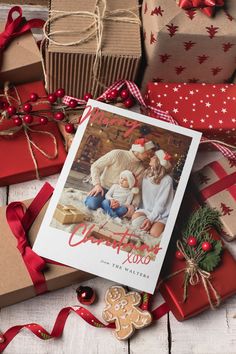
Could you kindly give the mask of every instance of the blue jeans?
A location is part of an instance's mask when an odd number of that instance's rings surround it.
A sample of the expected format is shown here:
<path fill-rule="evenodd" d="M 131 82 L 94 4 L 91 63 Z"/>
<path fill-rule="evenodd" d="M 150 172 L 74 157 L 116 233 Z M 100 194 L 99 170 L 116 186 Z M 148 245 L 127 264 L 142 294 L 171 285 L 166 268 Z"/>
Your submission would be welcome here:
<path fill-rule="evenodd" d="M 101 207 L 102 202 L 105 198 L 105 194 L 106 194 L 108 190 L 106 189 L 104 189 L 104 195 L 102 196 L 100 192 L 97 196 L 88 196 L 85 200 L 85 204 L 89 209 L 96 210 L 100 207 Z"/>
<path fill-rule="evenodd" d="M 119 208 L 112 209 L 110 206 L 110 201 L 106 199 L 104 199 L 101 205 L 105 212 L 113 218 L 117 217 L 121 217 L 125 215 L 127 213 L 128 209 L 127 207 L 123 206 L 117 207 Z"/>

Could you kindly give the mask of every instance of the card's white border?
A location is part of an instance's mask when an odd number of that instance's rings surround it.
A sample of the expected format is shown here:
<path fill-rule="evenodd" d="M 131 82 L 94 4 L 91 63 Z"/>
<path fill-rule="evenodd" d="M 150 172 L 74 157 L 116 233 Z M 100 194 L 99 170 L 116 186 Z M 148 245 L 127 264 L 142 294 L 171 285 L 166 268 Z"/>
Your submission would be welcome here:
<path fill-rule="evenodd" d="M 170 239 L 175 223 L 182 200 L 192 168 L 202 134 L 198 132 L 172 124 L 134 112 L 93 100 L 89 100 L 88 105 L 99 108 L 102 110 L 135 120 L 181 134 L 192 138 L 186 160 L 177 189 L 161 242 L 162 251 L 158 255 L 155 262 L 152 262 L 154 265 L 153 269 L 155 273 L 155 280 L 150 281 L 138 280 L 126 283 L 125 274 L 124 275 L 124 279 L 121 281 L 110 275 L 102 274 L 96 274 L 114 281 L 122 282 L 124 284 L 150 293 L 154 292 Z M 56 254 L 56 250 L 45 250 L 45 240 L 53 233 L 57 233 L 59 238 L 64 233 L 68 238 L 69 233 L 50 227 L 51 221 L 65 184 L 76 154 L 79 147 L 89 120 L 89 118 L 81 123 L 76 133 L 55 189 L 39 231 L 38 235 L 33 247 L 34 251 L 42 256 L 57 261 L 62 262 Z M 89 267 L 85 269 L 79 269 L 93 273 L 94 273 Z M 66 263 L 71 266 L 78 268 L 78 266 Z M 62 249 L 57 251 L 62 252 L 64 251 Z M 109 252 L 109 248 L 107 248 L 107 252 Z"/>

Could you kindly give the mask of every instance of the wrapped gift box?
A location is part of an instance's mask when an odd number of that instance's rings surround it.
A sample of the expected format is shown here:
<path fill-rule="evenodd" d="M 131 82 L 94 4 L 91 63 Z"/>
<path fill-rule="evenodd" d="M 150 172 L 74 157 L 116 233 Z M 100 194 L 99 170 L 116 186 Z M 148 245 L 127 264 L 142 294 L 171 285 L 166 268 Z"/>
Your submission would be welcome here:
<path fill-rule="evenodd" d="M 123 21 L 114 21 L 107 19 L 103 19 L 103 31 L 101 41 L 101 59 L 98 55 L 98 60 L 101 64 L 101 72 L 96 77 L 103 85 L 99 85 L 93 77 L 93 66 L 96 58 L 97 46 L 96 30 L 94 26 L 87 31 L 83 30 L 91 25 L 94 20 L 92 16 L 87 16 L 79 17 L 72 14 L 76 11 L 83 11 L 94 14 L 96 1 L 94 0 L 89 0 L 85 2 L 82 0 L 62 0 L 51 0 L 49 4 L 50 14 L 50 32 L 62 31 L 61 33 L 52 35 L 50 38 L 58 43 L 71 43 L 90 35 L 91 31 L 95 31 L 95 35 L 81 44 L 68 46 L 56 44 L 50 41 L 46 50 L 46 56 L 47 78 L 49 91 L 53 91 L 59 87 L 63 87 L 69 95 L 82 98 L 86 92 L 91 92 L 94 97 L 102 93 L 105 87 L 109 86 L 115 81 L 120 79 L 135 80 L 141 56 L 140 31 L 140 27 L 138 23 L 131 23 Z M 115 1 L 107 0 L 106 2 L 107 10 L 106 14 L 109 19 L 109 11 L 121 9 L 131 9 L 138 16 L 138 0 L 130 0 L 127 4 L 127 0 L 119 0 Z M 70 16 L 65 17 L 54 20 L 54 17 L 58 15 L 57 11 L 61 11 L 71 12 Z M 122 12 L 119 14 L 110 16 L 120 18 L 124 17 L 133 18 L 129 12 Z M 100 1 L 99 6 L 103 6 Z"/>
<path fill-rule="evenodd" d="M 54 214 L 54 218 L 58 221 L 63 224 L 69 224 L 82 222 L 90 217 L 90 216 L 79 209 L 72 205 L 66 205 L 58 204 Z"/>
<path fill-rule="evenodd" d="M 2 135 L 3 131 L 11 129 L 15 127 L 11 119 L 9 120 L 3 120 L 0 124 L 0 158 L 1 162 L 0 177 L 0 186 L 8 185 L 18 183 L 36 178 L 36 167 L 34 161 L 36 161 L 39 174 L 39 177 L 46 176 L 60 172 L 65 160 L 66 156 L 62 138 L 58 129 L 57 124 L 53 122 L 49 122 L 45 125 L 41 125 L 37 124 L 30 127 L 32 129 L 26 132 L 23 128 L 11 136 L 6 135 Z M 22 103 L 28 100 L 30 93 L 35 92 L 40 96 L 44 96 L 46 95 L 42 81 L 15 86 Z M 56 142 L 58 154 L 55 158 L 51 159 L 41 153 L 29 140 L 26 134 L 28 135 L 33 143 L 38 145 L 46 154 L 53 155 L 55 151 L 54 138 Z M 44 104 L 40 105 L 37 105 L 37 110 L 42 109 L 50 109 L 50 105 Z M 14 88 L 10 94 L 14 96 L 16 92 Z M 35 117 L 34 122 L 37 123 L 37 117 Z"/>
<path fill-rule="evenodd" d="M 232 84 L 199 84 L 155 83 L 149 82 L 147 85 L 145 100 L 148 105 L 168 111 L 171 115 L 181 126 L 201 131 L 205 137 L 212 139 L 216 139 L 236 146 L 236 118 L 235 114 L 236 108 L 236 85 Z M 147 111 L 148 115 L 153 116 L 153 112 Z"/>
<path fill-rule="evenodd" d="M 0 85 L 3 86 L 3 83 L 7 81 L 13 82 L 15 84 L 19 84 L 43 79 L 43 72 L 42 68 L 41 57 L 38 47 L 34 38 L 30 31 L 12 40 L 4 51 L 1 55 L 0 62 Z M 0 22 L 0 32 L 2 32 L 5 26 L 5 22 Z"/>
<path fill-rule="evenodd" d="M 6 220 L 6 207 L 1 207 L 0 212 L 1 235 L 0 242 L 0 264 L 2 275 L 1 273 L 0 290 L 0 307 L 11 305 L 16 303 L 36 296 L 36 292 L 34 287 L 32 281 L 22 257 L 18 249 L 16 240 Z M 92 277 L 92 275 L 83 272 L 66 266 L 51 264 L 48 263 L 44 273 L 48 290 L 50 291 L 71 285 L 76 282 L 83 281 Z M 45 213 L 47 205 L 45 205 L 34 222 L 28 234 L 29 243 L 32 245 L 36 237 Z M 28 207 L 31 201 L 25 201 L 24 204 Z"/>
<path fill-rule="evenodd" d="M 178 0 L 145 0 L 143 3 L 142 13 L 145 51 L 146 55 L 147 63 L 142 85 L 144 89 L 148 81 L 179 82 L 196 82 L 221 83 L 230 79 L 235 70 L 235 59 L 236 53 L 235 36 L 236 14 L 236 4 L 235 0 L 229 0 L 225 1 L 225 8 L 217 8 L 214 17 L 209 17 L 199 9 L 184 10 L 178 6 Z"/>
<path fill-rule="evenodd" d="M 197 194 L 202 202 L 206 202 L 210 207 L 215 208 L 221 213 L 221 219 L 223 226 L 223 232 L 222 234 L 229 242 L 236 238 L 236 165 L 235 161 L 230 160 L 226 158 L 223 158 L 218 161 L 215 161 L 209 164 L 199 171 L 193 174 L 193 180 L 197 193 Z"/>
<path fill-rule="evenodd" d="M 186 267 L 186 263 L 185 260 L 180 260 L 175 257 L 174 253 L 176 249 L 176 239 L 180 233 L 176 230 L 176 231 L 172 238 L 172 242 L 175 238 L 175 247 L 170 248 L 166 256 L 165 266 L 163 267 L 162 280 L 160 287 L 160 292 L 164 298 L 176 319 L 180 321 L 186 320 L 210 308 L 210 305 L 206 291 L 201 280 L 195 285 L 188 284 L 187 294 L 187 298 L 185 302 L 183 301 L 184 289 L 183 285 L 184 281 L 184 271 L 178 272 Z M 220 297 L 220 301 L 223 301 L 236 293 L 236 285 L 235 281 L 236 273 L 236 262 L 235 260 L 228 250 L 223 248 L 222 256 L 220 264 L 212 271 L 209 279 L 212 285 L 219 295 Z M 199 205 L 191 194 L 186 194 L 178 219 L 177 224 L 187 220 L 188 215 L 195 207 Z M 220 240 L 220 236 L 215 229 L 210 229 L 209 231 L 214 240 Z M 214 295 L 210 289 L 210 295 L 214 301 Z"/>

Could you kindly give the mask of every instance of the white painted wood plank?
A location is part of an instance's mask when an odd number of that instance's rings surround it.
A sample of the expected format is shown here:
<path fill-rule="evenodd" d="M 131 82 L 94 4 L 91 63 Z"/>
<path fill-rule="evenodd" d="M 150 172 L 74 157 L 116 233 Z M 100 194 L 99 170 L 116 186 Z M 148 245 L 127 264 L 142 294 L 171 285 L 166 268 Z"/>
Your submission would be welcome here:
<path fill-rule="evenodd" d="M 104 354 L 128 354 L 128 343 L 119 341 L 113 337 L 110 329 L 95 328 L 87 324 L 78 316 L 72 313 L 67 320 L 63 337 L 57 340 L 52 340 L 44 341 L 37 338 L 28 331 L 24 330 L 11 342 L 3 354 L 17 354 L 21 353 L 28 354 L 69 354 L 80 353 L 93 354 L 97 353 Z M 1 310 L 1 330 L 3 331 L 13 325 L 34 322 L 39 323 L 49 331 L 51 331 L 56 317 L 61 307 L 79 305 L 75 291 L 76 285 L 52 293 L 43 295 L 33 299 L 5 308 Z M 97 278 L 83 283 L 94 287 L 98 295 L 98 302 L 87 308 L 92 312 L 100 319 L 102 319 L 101 315 L 104 305 L 103 299 L 106 289 L 113 284 L 112 282 Z"/>

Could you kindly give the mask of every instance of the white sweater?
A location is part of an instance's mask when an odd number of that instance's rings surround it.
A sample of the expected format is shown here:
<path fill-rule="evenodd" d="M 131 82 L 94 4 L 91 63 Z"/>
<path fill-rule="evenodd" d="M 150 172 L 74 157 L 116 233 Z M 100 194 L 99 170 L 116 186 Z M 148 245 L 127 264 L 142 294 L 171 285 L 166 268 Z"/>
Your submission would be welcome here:
<path fill-rule="evenodd" d="M 173 182 L 171 177 L 169 175 L 165 175 L 159 184 L 152 183 L 151 179 L 147 177 L 144 178 L 142 182 L 142 198 L 141 209 L 138 209 L 139 212 L 145 213 L 148 219 L 152 222 L 160 221 L 165 224 L 167 221 L 172 204 L 174 196 Z"/>
<path fill-rule="evenodd" d="M 134 195 L 130 189 L 129 188 L 125 188 L 121 186 L 118 184 L 113 184 L 106 194 L 105 198 L 109 200 L 113 199 L 119 202 L 121 206 L 122 205 L 129 205 L 132 203 L 134 196 Z"/>

